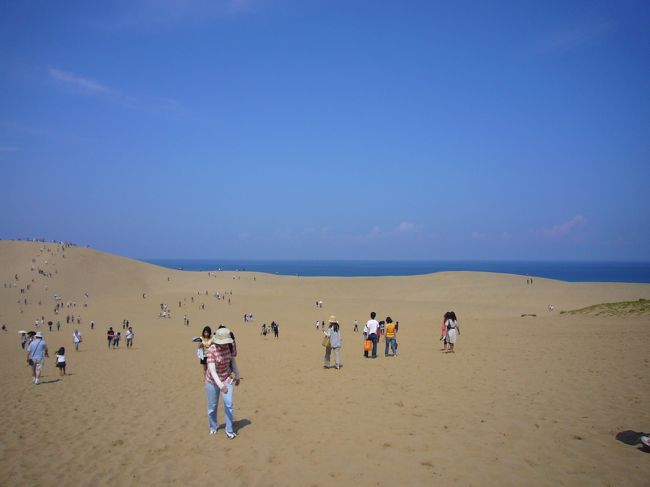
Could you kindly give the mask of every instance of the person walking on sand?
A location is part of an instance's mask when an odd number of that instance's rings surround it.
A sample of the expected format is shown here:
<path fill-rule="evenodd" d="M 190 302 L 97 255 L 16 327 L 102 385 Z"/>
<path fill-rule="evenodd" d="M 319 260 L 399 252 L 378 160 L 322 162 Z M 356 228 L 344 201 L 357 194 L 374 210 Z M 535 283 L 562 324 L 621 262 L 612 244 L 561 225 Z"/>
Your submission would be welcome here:
<path fill-rule="evenodd" d="M 21 348 L 24 350 L 26 346 L 27 342 L 27 334 L 25 333 L 21 333 Z"/>
<path fill-rule="evenodd" d="M 454 353 L 454 347 L 457 340 L 458 335 L 460 335 L 460 330 L 455 312 L 451 311 L 447 320 L 446 323 L 447 341 L 449 346 L 448 353 Z"/>
<path fill-rule="evenodd" d="M 441 328 L 441 333 L 440 340 L 443 341 L 443 345 L 442 352 L 446 352 L 448 347 L 447 336 L 447 321 L 449 318 L 450 312 L 446 312 L 443 317 Z"/>
<path fill-rule="evenodd" d="M 115 334 L 112 327 L 109 327 L 108 331 L 107 332 L 107 336 L 108 348 L 111 349 L 111 345 L 113 344 L 113 341 Z"/>
<path fill-rule="evenodd" d="M 216 331 L 207 354 L 207 369 L 205 377 L 205 387 L 207 402 L 207 410 L 211 435 L 216 434 L 218 428 L 217 413 L 219 396 L 223 397 L 225 420 L 225 433 L 227 438 L 234 439 L 237 435 L 233 428 L 233 394 L 234 386 L 238 385 L 240 378 L 238 372 L 234 372 L 231 366 L 232 353 L 228 345 L 233 343 L 230 332 L 227 328 L 221 328 Z"/>
<path fill-rule="evenodd" d="M 79 345 L 82 341 L 82 337 L 80 332 L 78 331 L 80 330 L 75 330 L 73 333 L 73 343 L 75 351 L 78 351 L 79 347 Z"/>
<path fill-rule="evenodd" d="M 377 314 L 373 311 L 370 315 L 371 319 L 367 321 L 366 325 L 364 327 L 364 337 L 372 342 L 372 357 L 374 360 L 377 356 L 377 345 L 378 339 L 377 335 L 379 326 L 379 324 L 375 318 Z M 364 350 L 364 357 L 368 358 L 368 352 Z"/>
<path fill-rule="evenodd" d="M 128 349 L 132 348 L 133 344 L 134 333 L 132 329 L 133 328 L 129 326 L 126 332 L 126 345 L 127 349 Z"/>
<path fill-rule="evenodd" d="M 202 331 L 201 339 L 197 347 L 197 356 L 202 367 L 203 371 L 203 376 L 205 376 L 207 369 L 207 352 L 212 343 L 212 332 L 211 327 L 206 325 Z"/>
<path fill-rule="evenodd" d="M 60 348 L 56 353 L 56 366 L 60 371 L 60 376 L 65 376 L 66 374 L 66 366 L 65 349 L 64 347 L 60 347 Z"/>
<path fill-rule="evenodd" d="M 27 348 L 27 359 L 32 368 L 32 383 L 38 386 L 45 358 L 49 356 L 47 344 L 43 339 L 42 331 L 35 334 L 33 339 Z"/>
<path fill-rule="evenodd" d="M 340 354 L 340 350 L 342 345 L 342 341 L 340 331 L 340 327 L 338 321 L 335 316 L 330 316 L 328 329 L 324 333 L 325 337 L 329 337 L 329 344 L 325 347 L 324 368 L 329 370 L 330 366 L 331 352 L 334 351 L 335 361 L 335 367 L 338 371 L 341 367 Z"/>
<path fill-rule="evenodd" d="M 390 316 L 386 318 L 385 331 L 385 356 L 388 357 L 389 355 L 389 348 L 391 352 L 391 356 L 397 356 L 396 337 L 396 333 L 395 324 Z"/>

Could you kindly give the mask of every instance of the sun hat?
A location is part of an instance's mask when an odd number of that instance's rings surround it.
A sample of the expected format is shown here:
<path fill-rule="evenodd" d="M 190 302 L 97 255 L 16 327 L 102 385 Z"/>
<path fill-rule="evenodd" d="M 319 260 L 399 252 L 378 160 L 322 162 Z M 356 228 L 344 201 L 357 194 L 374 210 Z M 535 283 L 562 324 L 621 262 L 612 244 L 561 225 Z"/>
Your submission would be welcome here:
<path fill-rule="evenodd" d="M 332 323 L 338 323 L 338 322 L 337 318 L 333 315 L 332 314 L 329 318 L 328 322 L 331 324 Z"/>
<path fill-rule="evenodd" d="M 36 338 L 41 338 L 42 340 L 43 336 L 42 332 L 38 331 L 40 332 L 36 332 L 35 337 Z"/>
<path fill-rule="evenodd" d="M 212 339 L 213 343 L 221 345 L 224 345 L 233 343 L 233 340 L 230 335 L 231 331 L 227 328 L 219 328 L 215 333 Z"/>

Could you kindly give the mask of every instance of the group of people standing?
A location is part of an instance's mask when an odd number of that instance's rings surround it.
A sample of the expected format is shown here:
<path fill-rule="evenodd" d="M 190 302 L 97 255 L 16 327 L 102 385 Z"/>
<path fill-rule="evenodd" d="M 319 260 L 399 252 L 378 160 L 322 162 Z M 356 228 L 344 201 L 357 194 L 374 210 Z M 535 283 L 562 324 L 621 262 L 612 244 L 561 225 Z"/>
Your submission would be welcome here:
<path fill-rule="evenodd" d="M 260 334 L 264 336 L 272 332 L 275 338 L 279 338 L 279 325 L 274 321 L 272 321 L 270 325 L 267 326 L 264 322 L 261 327 L 261 331 Z"/>
<path fill-rule="evenodd" d="M 115 332 L 111 326 L 107 331 L 107 344 L 109 349 L 114 348 L 119 348 L 119 344 L 122 337 L 121 332 Z M 126 348 L 129 349 L 133 347 L 133 341 L 135 333 L 130 325 L 125 332 Z"/>
<path fill-rule="evenodd" d="M 397 339 L 397 333 L 399 329 L 399 322 L 394 322 L 389 315 L 384 321 L 376 321 L 376 312 L 372 311 L 369 319 L 363 329 L 364 343 L 364 357 L 373 359 L 377 358 L 377 345 L 382 334 L 385 336 L 385 356 L 397 356 L 397 350 L 398 346 Z"/>

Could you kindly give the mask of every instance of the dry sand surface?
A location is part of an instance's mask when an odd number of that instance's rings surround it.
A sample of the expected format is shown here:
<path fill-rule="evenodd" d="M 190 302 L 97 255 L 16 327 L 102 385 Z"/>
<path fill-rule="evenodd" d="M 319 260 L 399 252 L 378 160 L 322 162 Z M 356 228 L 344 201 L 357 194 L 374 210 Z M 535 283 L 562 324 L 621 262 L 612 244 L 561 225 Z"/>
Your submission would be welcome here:
<path fill-rule="evenodd" d="M 531 287 L 522 276 L 461 272 L 412 277 L 360 278 L 307 278 L 246 273 L 174 271 L 87 249 L 37 243 L 1 241 L 0 246 L 0 321 L 10 330 L 0 336 L 2 411 L 0 418 L 0 486 L 241 485 L 245 486 L 412 485 L 510 486 L 535 485 L 650 486 L 650 453 L 616 439 L 622 431 L 650 432 L 650 316 L 618 317 L 568 316 L 558 312 L 604 302 L 650 298 L 650 284 L 568 283 L 539 278 Z M 202 375 L 191 340 L 205 324 L 216 325 L 226 323 L 236 334 L 243 381 L 234 393 L 237 439 L 209 435 Z M 382 342 L 378 360 L 363 359 L 361 334 L 351 331 L 355 318 L 363 325 L 373 309 L 381 319 L 389 315 L 400 322 L 398 358 L 384 358 Z M 42 385 L 33 386 L 16 330 L 34 328 L 34 319 L 62 320 L 61 332 L 44 330 L 50 353 Z M 343 369 L 323 370 L 322 335 L 313 323 L 327 318 L 334 313 L 342 323 Z M 441 354 L 438 339 L 442 314 L 452 308 L 459 315 L 461 333 L 455 354 Z M 136 333 L 133 350 L 107 350 L 105 334 L 109 324 L 120 332 L 122 319 L 129 319 Z M 54 365 L 54 350 L 66 346 L 69 375 L 60 380 Z M 259 336 L 261 323 L 279 322 L 280 339 Z M 54 316 L 54 293 L 77 305 Z M 80 352 L 73 352 L 72 332 L 78 326 L 84 337 Z M 173 318 L 159 319 L 160 303 L 168 303 Z M 232 291 L 231 303 L 212 297 L 214 292 Z M 66 313 L 82 317 L 81 325 L 64 324 Z M 244 324 L 242 314 L 253 313 L 256 321 Z M 313 306 L 317 298 L 324 301 L 322 310 Z M 184 314 L 191 320 L 190 328 L 183 326 Z"/>

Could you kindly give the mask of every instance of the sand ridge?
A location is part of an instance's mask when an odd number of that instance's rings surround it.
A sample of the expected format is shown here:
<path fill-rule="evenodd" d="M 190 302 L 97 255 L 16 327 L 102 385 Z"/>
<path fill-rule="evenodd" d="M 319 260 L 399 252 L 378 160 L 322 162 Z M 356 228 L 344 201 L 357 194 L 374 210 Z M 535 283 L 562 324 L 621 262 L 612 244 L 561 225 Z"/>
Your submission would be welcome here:
<path fill-rule="evenodd" d="M 507 485 L 647 485 L 650 455 L 614 439 L 620 430 L 650 431 L 648 355 L 650 344 L 650 319 L 646 316 L 625 318 L 560 315 L 560 311 L 606 302 L 650 299 L 649 284 L 570 283 L 537 278 L 531 287 L 522 276 L 464 272 L 408 277 L 360 278 L 311 278 L 239 272 L 197 273 L 171 270 L 83 248 L 40 243 L 0 241 L 0 282 L 11 287 L 0 286 L 0 319 L 10 330 L 0 337 L 3 365 L 4 414 L 0 419 L 0 485 L 196 485 L 218 480 L 233 485 Z M 231 442 L 221 434 L 209 437 L 201 372 L 190 339 L 206 324 L 215 325 L 225 322 L 237 335 L 242 384 L 235 392 L 235 411 L 240 436 Z M 58 319 L 71 312 L 83 319 L 81 325 L 63 325 L 61 332 L 44 332 L 51 351 L 66 346 L 71 374 L 60 381 L 52 358 L 46 367 L 44 384 L 32 387 L 16 330 L 32 329 L 35 318 L 54 319 L 54 292 L 77 307 L 62 309 Z M 351 332 L 355 318 L 362 326 L 371 310 L 400 321 L 398 358 L 383 358 L 383 341 L 377 361 L 363 359 L 360 334 Z M 335 313 L 343 327 L 343 370 L 322 370 L 321 335 L 313 323 Z M 462 326 L 456 354 L 442 355 L 438 338 L 441 315 L 454 308 Z M 109 324 L 120 331 L 124 318 L 131 321 L 136 334 L 134 349 L 107 350 L 104 333 Z M 280 324 L 280 339 L 259 336 L 259 326 L 274 320 Z M 77 326 L 85 336 L 80 352 L 73 353 L 71 333 Z M 160 303 L 168 304 L 172 319 L 159 318 Z M 243 313 L 254 313 L 255 322 L 243 324 Z M 232 291 L 231 302 L 213 295 Z M 323 310 L 313 306 L 316 299 L 324 300 Z M 183 327 L 183 316 L 190 318 L 190 327 Z M 52 274 L 51 278 L 38 273 L 38 268 Z M 29 282 L 30 291 L 19 294 Z"/>

